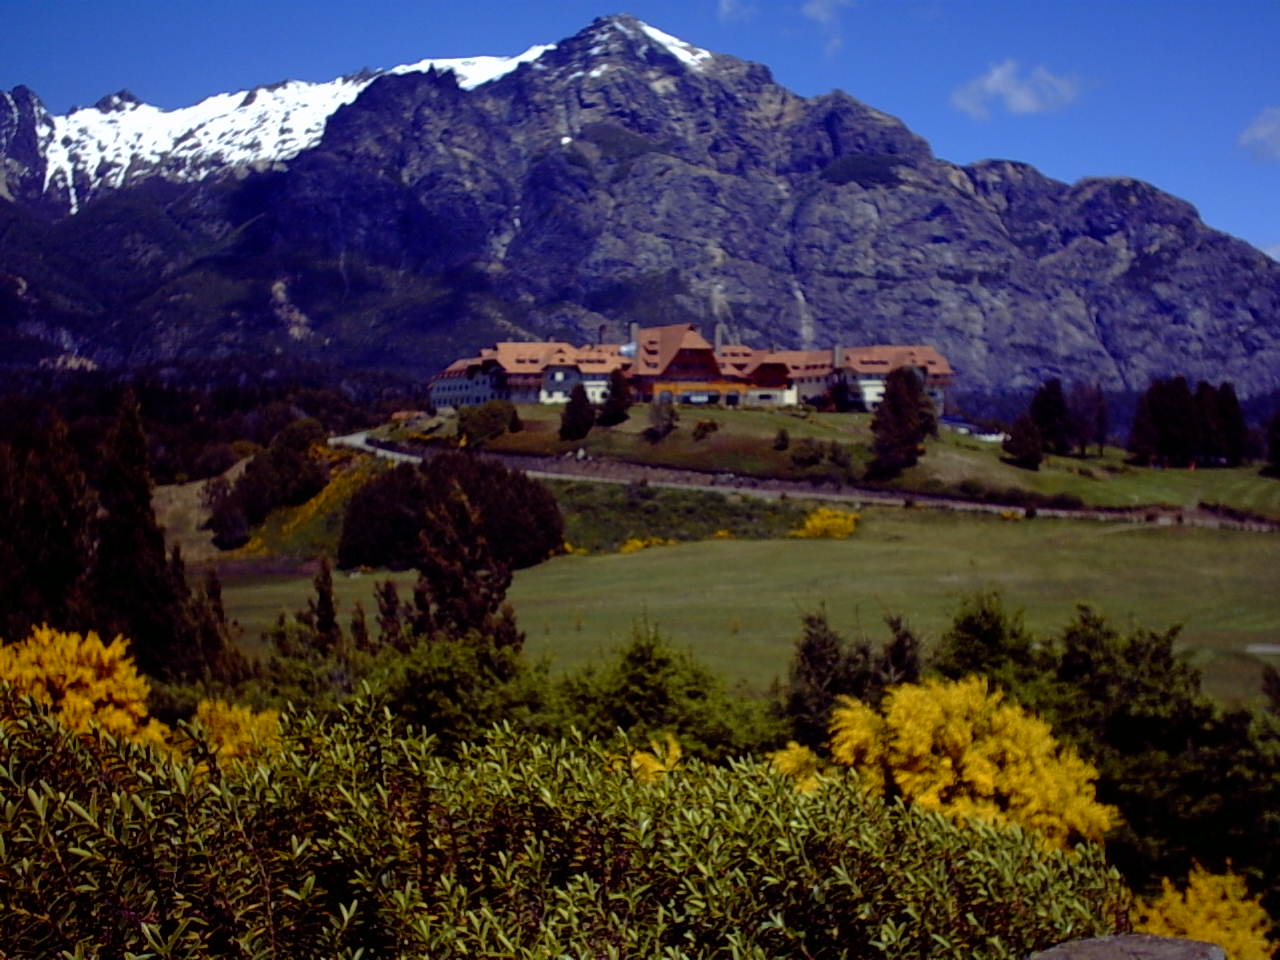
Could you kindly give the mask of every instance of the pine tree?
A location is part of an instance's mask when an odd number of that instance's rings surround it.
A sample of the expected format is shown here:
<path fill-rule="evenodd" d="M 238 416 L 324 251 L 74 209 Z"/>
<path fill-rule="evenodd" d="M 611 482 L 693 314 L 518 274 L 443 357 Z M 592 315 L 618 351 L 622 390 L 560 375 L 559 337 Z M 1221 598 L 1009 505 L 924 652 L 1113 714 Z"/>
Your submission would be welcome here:
<path fill-rule="evenodd" d="M 1039 431 L 1043 447 L 1057 455 L 1064 455 L 1070 452 L 1074 433 L 1072 420 L 1063 391 L 1061 381 L 1055 378 L 1044 383 L 1032 398 L 1028 411 L 1028 415 Z"/>
<path fill-rule="evenodd" d="M 403 646 L 402 608 L 396 584 L 393 580 L 389 579 L 374 587 L 378 610 L 379 643 L 383 646 L 399 648 Z"/>
<path fill-rule="evenodd" d="M 1250 454 L 1249 429 L 1233 384 L 1225 381 L 1219 387 L 1217 396 L 1218 406 L 1218 420 L 1221 431 L 1222 454 L 1228 467 L 1236 467 L 1248 460 Z"/>
<path fill-rule="evenodd" d="M 182 678 L 192 665 L 190 625 L 186 616 L 189 593 L 186 582 L 178 582 L 166 557 L 164 538 L 152 509 L 147 444 L 137 400 L 130 391 L 123 399 L 115 424 L 101 451 L 98 487 L 102 510 L 98 525 L 98 545 L 92 579 L 96 624 L 103 635 L 130 637 L 139 669 L 154 676 Z"/>
<path fill-rule="evenodd" d="M 869 468 L 871 475 L 888 478 L 917 463 L 926 436 L 936 432 L 937 426 L 931 403 L 916 372 L 906 367 L 900 367 L 890 372 L 886 379 L 884 394 L 872 421 L 874 459 Z"/>
<path fill-rule="evenodd" d="M 0 445 L 0 587 L 0 640 L 15 641 L 43 622 L 72 629 L 90 621 L 89 571 L 94 567 L 97 502 L 68 439 L 67 427 L 59 417 L 52 415 L 42 429 L 33 430 L 29 449 Z"/>
<path fill-rule="evenodd" d="M 1220 414 L 1219 395 L 1218 390 L 1205 381 L 1199 381 L 1194 396 L 1196 419 L 1196 431 L 1197 447 L 1195 455 L 1196 462 L 1201 465 L 1216 465 L 1224 460 L 1224 432 Z"/>
<path fill-rule="evenodd" d="M 825 607 L 816 611 L 802 616 L 802 633 L 796 642 L 786 687 L 782 691 L 777 710 L 790 726 L 790 737 L 805 746 L 816 747 L 826 739 L 832 709 L 840 696 L 848 696 L 873 705 L 879 704 L 888 688 L 896 684 L 918 682 L 921 674 L 920 643 L 900 617 L 886 618 L 891 634 L 877 655 L 867 640 L 848 641 L 830 626 Z"/>
<path fill-rule="evenodd" d="M 324 653 L 331 653 L 340 646 L 342 639 L 341 629 L 337 617 L 337 607 L 334 595 L 331 567 L 327 556 L 322 556 L 318 570 L 313 580 L 315 598 L 308 601 L 310 619 L 317 646 Z"/>
<path fill-rule="evenodd" d="M 628 412 L 633 402 L 630 387 L 622 368 L 617 368 L 610 373 L 608 392 L 596 421 L 602 426 L 614 426 L 628 419 Z"/>
<path fill-rule="evenodd" d="M 1278 411 L 1269 419 L 1266 430 L 1267 462 L 1263 472 L 1267 476 L 1280 477 L 1280 411 Z"/>
<path fill-rule="evenodd" d="M 1011 463 L 1028 470 L 1037 471 L 1043 459 L 1043 443 L 1041 433 L 1036 423 L 1030 415 L 1024 414 L 1017 419 L 1011 428 L 1008 438 L 1004 441 L 1002 448 Z"/>
<path fill-rule="evenodd" d="M 559 432 L 560 439 L 564 441 L 578 441 L 587 436 L 595 422 L 595 414 L 582 384 L 578 382 L 571 391 L 568 402 L 562 413 Z"/>
<path fill-rule="evenodd" d="M 366 614 L 362 602 L 357 600 L 354 605 L 350 626 L 350 634 L 353 647 L 359 651 L 368 651 L 374 649 L 369 632 Z"/>

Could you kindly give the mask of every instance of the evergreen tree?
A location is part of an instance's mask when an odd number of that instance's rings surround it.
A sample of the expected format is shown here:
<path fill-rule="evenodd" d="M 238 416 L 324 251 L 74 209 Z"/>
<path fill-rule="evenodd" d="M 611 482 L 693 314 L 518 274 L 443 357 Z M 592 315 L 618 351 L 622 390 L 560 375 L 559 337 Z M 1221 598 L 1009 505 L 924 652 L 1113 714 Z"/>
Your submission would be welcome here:
<path fill-rule="evenodd" d="M 1263 473 L 1269 476 L 1280 477 L 1280 411 L 1277 411 L 1268 421 L 1266 431 L 1267 464 L 1264 468 Z"/>
<path fill-rule="evenodd" d="M 1043 444 L 1039 427 L 1029 414 L 1023 414 L 1015 422 L 1011 428 L 1008 438 L 1003 442 L 1002 449 L 1008 456 L 1009 461 L 1015 465 L 1030 470 L 1038 470 L 1043 458 Z"/>
<path fill-rule="evenodd" d="M 569 400 L 561 415 L 559 434 L 561 441 L 578 441 L 587 436 L 595 422 L 595 414 L 582 384 L 578 382 L 571 390 Z"/>
<path fill-rule="evenodd" d="M 65 422 L 53 414 L 43 426 L 32 431 L 26 447 L 0 445 L 0 577 L 0 640 L 15 642 L 28 634 L 32 627 L 44 623 L 71 630 L 84 628 L 91 620 L 89 572 L 94 566 L 97 501 L 71 447 Z"/>
<path fill-rule="evenodd" d="M 350 634 L 353 647 L 359 651 L 369 651 L 373 649 L 373 644 L 369 632 L 366 614 L 362 602 L 358 599 L 354 605 L 350 626 Z"/>
<path fill-rule="evenodd" d="M 628 419 L 628 412 L 633 402 L 630 387 L 622 368 L 611 371 L 607 395 L 602 405 L 597 421 L 602 426 L 614 426 Z"/>
<path fill-rule="evenodd" d="M 384 647 L 402 647 L 402 625 L 401 618 L 402 608 L 396 584 L 393 580 L 389 579 L 374 587 L 378 610 L 379 643 Z"/>
<path fill-rule="evenodd" d="M 1196 431 L 1197 446 L 1195 460 L 1199 465 L 1216 465 L 1225 459 L 1223 426 L 1220 415 L 1219 391 L 1206 381 L 1200 381 L 1195 391 Z"/>
<path fill-rule="evenodd" d="M 876 706 L 891 685 L 918 681 L 921 674 L 920 644 L 901 619 L 893 616 L 887 620 L 892 635 L 877 655 L 867 640 L 847 641 L 830 626 L 825 607 L 816 611 L 802 616 L 802 632 L 796 642 L 787 683 L 781 694 L 778 710 L 790 727 L 790 736 L 799 743 L 813 748 L 827 740 L 831 711 L 839 696 L 849 696 Z"/>
<path fill-rule="evenodd" d="M 1016 691 L 1035 680 L 1036 674 L 1046 668 L 1037 656 L 1032 637 L 1025 627 L 1020 613 L 1006 613 L 1000 593 L 984 590 L 963 600 L 949 627 L 933 650 L 929 666 L 943 676 L 957 680 L 973 674 L 985 676 L 1004 689 Z"/>
<path fill-rule="evenodd" d="M 1174 467 L 1187 467 L 1194 461 L 1200 447 L 1199 422 L 1196 400 L 1185 378 L 1180 376 L 1171 379 L 1154 381 L 1139 399 L 1131 432 L 1129 448 L 1136 462 Z"/>
<path fill-rule="evenodd" d="M 1070 452 L 1073 443 L 1074 427 L 1063 391 L 1061 381 L 1055 378 L 1048 381 L 1039 388 L 1029 404 L 1028 416 L 1038 429 L 1044 448 L 1057 455 L 1064 455 Z"/>
<path fill-rule="evenodd" d="M 341 629 L 337 617 L 337 606 L 334 593 L 331 567 L 327 556 L 322 556 L 318 570 L 313 580 L 315 598 L 308 601 L 309 618 L 317 646 L 322 653 L 331 653 L 340 647 L 342 639 Z"/>
<path fill-rule="evenodd" d="M 92 578 L 96 625 L 101 635 L 129 637 L 139 668 L 152 676 L 179 678 L 188 675 L 193 662 L 187 607 L 190 594 L 186 584 L 177 579 L 175 569 L 167 562 L 163 535 L 152 509 L 147 445 L 137 401 L 131 392 L 125 394 L 115 423 L 100 454 L 98 489 L 102 509 L 98 524 L 98 546 Z"/>
<path fill-rule="evenodd" d="M 874 459 L 868 469 L 873 476 L 888 478 L 915 464 L 918 460 L 925 437 L 936 433 L 937 425 L 931 402 L 925 392 L 919 375 L 909 368 L 901 367 L 890 372 L 886 378 L 884 394 L 872 421 Z"/>
<path fill-rule="evenodd" d="M 1233 384 L 1229 382 L 1223 382 L 1217 392 L 1218 410 L 1218 422 L 1220 426 L 1222 455 L 1228 467 L 1237 467 L 1249 459 L 1250 449 L 1249 429 Z"/>
<path fill-rule="evenodd" d="M 1074 384 L 1068 402 L 1074 442 L 1078 456 L 1087 457 L 1089 444 L 1096 445 L 1100 457 L 1107 438 L 1108 417 L 1106 396 L 1100 384 Z"/>
<path fill-rule="evenodd" d="M 1148 390 L 1139 396 L 1137 402 L 1128 440 L 1127 448 L 1135 462 L 1141 465 L 1150 465 L 1155 461 L 1158 453 L 1158 437 Z"/>

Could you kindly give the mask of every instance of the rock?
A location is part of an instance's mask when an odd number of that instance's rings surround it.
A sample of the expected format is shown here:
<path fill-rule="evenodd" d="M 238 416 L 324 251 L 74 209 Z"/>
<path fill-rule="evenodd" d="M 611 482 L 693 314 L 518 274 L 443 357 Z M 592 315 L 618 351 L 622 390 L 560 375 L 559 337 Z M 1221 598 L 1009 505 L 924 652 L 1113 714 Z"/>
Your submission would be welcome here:
<path fill-rule="evenodd" d="M 942 161 L 904 124 L 839 91 L 806 100 L 781 87 L 763 66 L 663 42 L 631 17 L 608 17 L 491 83 L 464 91 L 450 71 L 381 75 L 330 117 L 320 142 L 279 168 L 249 174 L 244 164 L 179 188 L 142 168 L 73 217 L 42 224 L 60 194 L 42 195 L 44 107 L 22 87 L 0 100 L 0 222 L 40 215 L 7 231 L 0 272 L 28 284 L 24 330 L 55 330 L 58 349 L 105 362 L 137 364 L 240 353 L 281 355 L 331 364 L 399 368 L 425 377 L 462 352 L 498 339 L 546 337 L 590 341 L 603 323 L 611 340 L 623 340 L 628 323 L 726 322 L 735 338 L 762 348 L 899 342 L 932 344 L 949 357 L 964 392 L 1025 392 L 1049 378 L 1096 381 L 1110 391 L 1140 391 L 1157 375 L 1233 382 L 1242 398 L 1280 391 L 1280 265 L 1245 243 L 1204 227 L 1191 205 L 1134 179 L 1114 178 L 1058 183 L 1024 164 L 998 159 L 962 167 Z M 291 339 L 273 313 L 272 287 L 283 280 L 313 336 Z M 109 103 L 124 109 L 131 103 L 122 92 Z"/>
<path fill-rule="evenodd" d="M 1200 941 L 1138 934 L 1130 934 L 1069 942 L 1032 955 L 1028 960 L 1227 960 L 1225 952 L 1221 947 Z"/>

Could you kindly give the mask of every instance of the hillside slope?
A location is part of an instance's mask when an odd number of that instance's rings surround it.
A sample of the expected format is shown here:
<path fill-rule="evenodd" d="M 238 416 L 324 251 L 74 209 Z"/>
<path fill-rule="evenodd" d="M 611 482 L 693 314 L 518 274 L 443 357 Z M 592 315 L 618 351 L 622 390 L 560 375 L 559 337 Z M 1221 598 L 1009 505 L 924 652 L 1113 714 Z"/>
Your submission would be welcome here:
<path fill-rule="evenodd" d="M 0 209 L 0 331 L 16 362 L 142 363 L 243 352 L 430 373 L 458 352 L 500 337 L 620 338 L 628 322 L 727 322 L 737 337 L 752 345 L 825 346 L 832 343 L 929 342 L 949 356 L 967 390 L 1000 392 L 1027 388 L 1050 376 L 1098 380 L 1111 391 L 1142 389 L 1157 374 L 1233 381 L 1245 397 L 1280 389 L 1280 265 L 1245 243 L 1206 228 L 1190 205 L 1138 180 L 1112 179 L 1059 183 L 1020 163 L 993 160 L 962 168 L 936 159 L 925 141 L 894 119 L 839 91 L 805 100 L 776 84 L 765 67 L 695 48 L 628 17 L 609 17 L 483 83 L 436 68 L 378 75 L 328 117 L 320 141 L 288 158 L 217 165 L 177 182 L 140 167 L 115 190 L 107 178 L 73 216 L 53 177 L 38 190 L 31 171 L 42 171 L 35 105 L 16 90 L 0 113 L 0 149 L 7 178 Z"/>

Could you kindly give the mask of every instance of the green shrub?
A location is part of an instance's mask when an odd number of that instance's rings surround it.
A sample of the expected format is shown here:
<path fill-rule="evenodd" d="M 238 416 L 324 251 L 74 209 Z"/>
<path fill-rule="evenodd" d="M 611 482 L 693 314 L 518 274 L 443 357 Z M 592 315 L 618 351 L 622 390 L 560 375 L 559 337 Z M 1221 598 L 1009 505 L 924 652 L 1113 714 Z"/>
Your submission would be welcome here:
<path fill-rule="evenodd" d="M 508 400 L 498 399 L 489 401 L 478 406 L 464 406 L 459 409 L 457 417 L 457 433 L 460 438 L 465 438 L 468 445 L 475 446 L 500 436 L 506 432 L 519 432 L 523 427 L 514 405 Z"/>
<path fill-rule="evenodd" d="M 388 714 L 361 701 L 334 720 L 286 716 L 279 746 L 250 765 L 220 765 L 198 732 L 196 753 L 176 758 L 102 737 L 73 735 L 32 703 L 18 705 L 15 719 L 0 726 L 0 837 L 0 941 L 10 959 L 66 956 L 405 957 L 769 957 L 1018 958 L 1066 939 L 1122 929 L 1129 895 L 1096 846 L 1054 853 L 1020 830 L 954 825 L 940 816 L 872 798 L 844 773 L 813 794 L 802 794 L 761 762 L 714 768 L 692 760 L 646 784 L 634 779 L 598 746 L 496 732 L 485 746 L 465 748 L 456 762 L 436 755 L 431 738 L 395 734 Z"/>
<path fill-rule="evenodd" d="M 718 430 L 720 425 L 718 421 L 712 420 L 700 420 L 695 426 L 692 436 L 694 441 L 700 441 Z"/>
<path fill-rule="evenodd" d="M 575 482 L 550 481 L 547 485 L 555 495 L 564 518 L 564 537 L 574 545 L 591 551 L 613 552 L 628 539 L 662 538 L 684 541 L 708 539 L 725 529 L 736 539 L 768 539 L 781 537 L 804 521 L 805 509 L 792 503 L 721 494 L 716 492 L 652 487 L 641 482 L 625 486 Z"/>

